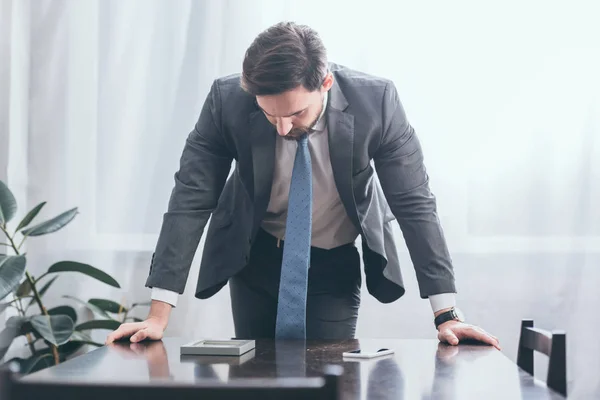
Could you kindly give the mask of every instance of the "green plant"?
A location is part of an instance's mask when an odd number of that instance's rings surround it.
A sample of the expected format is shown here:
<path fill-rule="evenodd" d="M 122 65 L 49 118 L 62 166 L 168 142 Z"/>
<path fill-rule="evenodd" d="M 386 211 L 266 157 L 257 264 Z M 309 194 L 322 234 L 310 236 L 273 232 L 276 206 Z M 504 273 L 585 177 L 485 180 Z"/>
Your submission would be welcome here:
<path fill-rule="evenodd" d="M 5 328 L 0 334 L 0 359 L 3 358 L 16 337 L 25 335 L 31 355 L 27 358 L 16 358 L 9 360 L 19 362 L 23 374 L 61 363 L 85 345 L 102 346 L 102 344 L 94 342 L 87 332 L 94 329 L 114 330 L 125 321 L 141 321 L 129 313 L 135 308 L 149 303 L 134 303 L 128 308 L 121 304 L 112 300 L 95 298 L 84 301 L 68 295 L 61 296 L 83 305 L 94 314 L 94 319 L 79 323 L 76 310 L 70 305 L 61 305 L 47 309 L 43 301 L 44 295 L 62 273 L 81 273 L 116 288 L 120 288 L 118 282 L 108 274 L 90 265 L 74 261 L 62 261 L 52 264 L 47 271 L 38 277 L 34 277 L 26 268 L 27 256 L 20 251 L 27 239 L 52 233 L 61 229 L 71 222 L 78 213 L 78 209 L 74 208 L 46 221 L 29 227 L 46 203 L 42 202 L 26 214 L 11 234 L 7 225 L 17 214 L 17 204 L 14 196 L 4 182 L 0 181 L 0 233 L 0 247 L 5 247 L 8 254 L 0 254 L 0 315 L 10 308 L 15 308 L 18 314 L 7 319 Z"/>

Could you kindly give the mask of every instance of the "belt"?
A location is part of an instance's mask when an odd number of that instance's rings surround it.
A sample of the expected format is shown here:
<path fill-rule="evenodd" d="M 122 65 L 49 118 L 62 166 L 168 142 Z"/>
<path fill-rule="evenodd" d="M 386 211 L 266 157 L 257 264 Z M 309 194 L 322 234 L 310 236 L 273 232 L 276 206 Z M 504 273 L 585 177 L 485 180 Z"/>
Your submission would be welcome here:
<path fill-rule="evenodd" d="M 279 238 L 272 235 L 263 229 L 261 227 L 257 235 L 257 240 L 262 242 L 268 246 L 271 246 L 283 249 L 285 241 L 283 238 Z M 350 247 L 354 247 L 354 242 L 350 243 L 339 246 L 329 249 L 325 249 L 317 247 L 311 246 L 311 252 L 321 253 L 322 251 L 327 253 Z"/>

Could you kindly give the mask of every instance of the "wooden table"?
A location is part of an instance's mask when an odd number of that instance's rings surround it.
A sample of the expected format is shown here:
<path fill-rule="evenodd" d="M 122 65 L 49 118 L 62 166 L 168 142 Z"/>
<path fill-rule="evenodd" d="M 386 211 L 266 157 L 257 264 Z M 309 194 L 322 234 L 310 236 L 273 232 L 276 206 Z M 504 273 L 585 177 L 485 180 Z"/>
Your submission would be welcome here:
<path fill-rule="evenodd" d="M 448 346 L 433 340 L 364 339 L 338 341 L 279 342 L 258 340 L 254 350 L 240 357 L 180 356 L 180 345 L 190 341 L 177 338 L 166 338 L 161 341 L 132 344 L 123 342 L 100 348 L 54 367 L 29 375 L 23 379 L 55 380 L 62 379 L 89 381 L 141 382 L 167 380 L 189 383 L 204 379 L 231 380 L 242 377 L 320 376 L 324 364 L 341 364 L 344 368 L 343 383 L 344 399 L 559 399 L 563 398 L 521 370 L 503 354 L 491 347 L 476 344 L 470 345 Z M 342 352 L 360 348 L 393 348 L 395 355 L 364 361 L 343 360 Z"/>

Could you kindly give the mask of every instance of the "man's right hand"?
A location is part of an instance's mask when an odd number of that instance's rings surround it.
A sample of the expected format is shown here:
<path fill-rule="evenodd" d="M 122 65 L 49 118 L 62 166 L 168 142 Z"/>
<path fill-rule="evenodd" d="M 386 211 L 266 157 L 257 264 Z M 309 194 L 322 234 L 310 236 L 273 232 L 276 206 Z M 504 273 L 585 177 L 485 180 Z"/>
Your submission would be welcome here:
<path fill-rule="evenodd" d="M 127 323 L 123 324 L 117 329 L 107 336 L 105 344 L 109 344 L 115 341 L 128 338 L 134 343 L 144 340 L 158 340 L 162 339 L 165 328 L 166 329 L 169 316 L 172 306 L 161 301 L 153 300 L 151 305 L 151 309 L 148 317 L 144 322 Z"/>
<path fill-rule="evenodd" d="M 127 323 L 123 324 L 109 335 L 108 336 L 105 344 L 109 344 L 117 340 L 128 338 L 134 343 L 145 339 L 152 340 L 158 340 L 162 339 L 164 330 L 163 325 L 153 317 L 150 317 L 143 322 Z"/>

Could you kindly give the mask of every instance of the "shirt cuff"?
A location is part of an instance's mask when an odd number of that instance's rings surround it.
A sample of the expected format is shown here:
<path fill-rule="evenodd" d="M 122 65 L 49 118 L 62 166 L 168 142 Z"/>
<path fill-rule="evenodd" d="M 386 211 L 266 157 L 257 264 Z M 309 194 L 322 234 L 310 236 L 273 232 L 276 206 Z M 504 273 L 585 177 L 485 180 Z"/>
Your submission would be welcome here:
<path fill-rule="evenodd" d="M 443 309 L 454 307 L 456 306 L 456 302 L 455 293 L 443 293 L 429 296 L 429 298 L 432 310 L 434 313 Z"/>
<path fill-rule="evenodd" d="M 173 307 L 176 307 L 177 302 L 179 294 L 176 292 L 165 289 L 154 287 L 152 290 L 151 296 L 152 300 L 161 301 L 169 304 Z"/>

